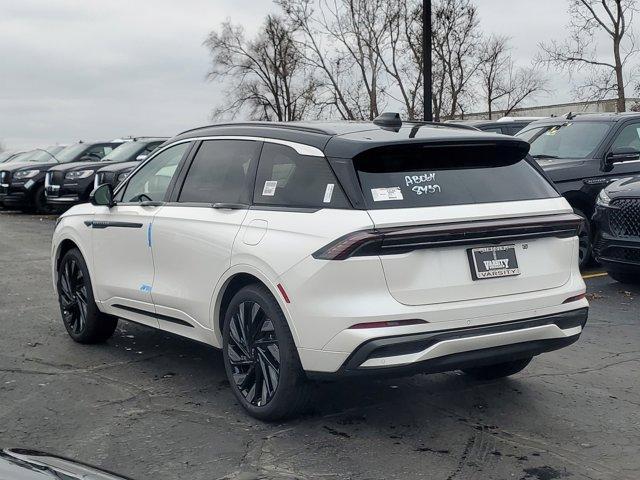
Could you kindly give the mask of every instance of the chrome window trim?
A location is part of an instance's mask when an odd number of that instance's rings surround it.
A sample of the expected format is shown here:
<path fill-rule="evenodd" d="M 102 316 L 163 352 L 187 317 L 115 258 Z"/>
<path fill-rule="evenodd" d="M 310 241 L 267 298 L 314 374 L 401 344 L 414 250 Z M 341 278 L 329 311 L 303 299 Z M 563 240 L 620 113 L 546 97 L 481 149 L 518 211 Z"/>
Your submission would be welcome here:
<path fill-rule="evenodd" d="M 191 137 L 179 140 L 166 145 L 160 149 L 156 149 L 148 158 L 143 161 L 134 169 L 130 173 L 125 180 L 118 185 L 114 192 L 114 197 L 119 191 L 137 171 L 147 163 L 152 160 L 158 155 L 167 149 L 180 144 L 190 142 L 212 140 L 239 140 L 254 141 L 277 144 L 287 146 L 294 149 L 297 153 L 301 155 L 326 158 L 324 153 L 316 147 L 291 141 L 276 139 L 268 137 L 262 137 L 235 135 L 231 136 L 226 135 L 222 136 Z"/>

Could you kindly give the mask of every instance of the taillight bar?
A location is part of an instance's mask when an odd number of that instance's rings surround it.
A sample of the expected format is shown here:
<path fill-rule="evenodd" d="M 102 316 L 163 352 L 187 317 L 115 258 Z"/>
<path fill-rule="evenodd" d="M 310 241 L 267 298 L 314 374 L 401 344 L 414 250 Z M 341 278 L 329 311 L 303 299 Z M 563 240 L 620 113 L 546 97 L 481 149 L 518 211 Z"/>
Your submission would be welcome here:
<path fill-rule="evenodd" d="M 548 237 L 567 238 L 577 236 L 583 218 L 574 214 L 559 214 L 513 219 L 486 220 L 465 222 L 365 230 L 350 233 L 332 242 L 312 254 L 314 258 L 328 260 L 342 260 L 356 256 L 399 254 L 421 249 L 471 245 L 496 244 L 503 242 Z"/>

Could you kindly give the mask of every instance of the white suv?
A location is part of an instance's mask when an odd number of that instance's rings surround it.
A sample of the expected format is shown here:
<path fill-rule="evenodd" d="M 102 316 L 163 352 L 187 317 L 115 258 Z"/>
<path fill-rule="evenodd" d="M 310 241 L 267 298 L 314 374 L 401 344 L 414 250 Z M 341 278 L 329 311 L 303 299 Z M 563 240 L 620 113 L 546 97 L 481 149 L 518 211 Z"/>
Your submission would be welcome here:
<path fill-rule="evenodd" d="M 372 123 L 227 124 L 190 130 L 164 143 L 115 190 L 103 184 L 92 193 L 92 203 L 75 206 L 61 217 L 52 240 L 52 269 L 64 323 L 73 340 L 84 343 L 103 342 L 113 334 L 119 317 L 222 348 L 227 375 L 238 400 L 253 416 L 270 421 L 297 413 L 309 398 L 308 379 L 379 373 L 436 372 L 459 369 L 480 378 L 496 378 L 520 372 L 535 355 L 569 345 L 578 339 L 587 320 L 588 305 L 578 265 L 578 230 L 580 221 L 529 155 L 526 141 L 453 125 L 389 122 L 383 120 Z"/>

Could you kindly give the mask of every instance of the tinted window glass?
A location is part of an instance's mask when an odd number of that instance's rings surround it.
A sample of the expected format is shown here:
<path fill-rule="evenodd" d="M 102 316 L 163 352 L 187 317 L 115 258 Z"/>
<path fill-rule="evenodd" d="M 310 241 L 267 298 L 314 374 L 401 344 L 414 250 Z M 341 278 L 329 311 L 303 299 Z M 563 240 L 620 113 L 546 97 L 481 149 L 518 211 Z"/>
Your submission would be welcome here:
<path fill-rule="evenodd" d="M 485 127 L 481 129 L 486 132 L 502 133 L 502 131 L 501 127 Z"/>
<path fill-rule="evenodd" d="M 124 188 L 116 199 L 126 202 L 155 201 L 163 201 L 166 192 L 173 176 L 180 161 L 188 147 L 190 143 L 184 143 L 168 148 L 156 156 L 147 163 L 131 177 Z"/>
<path fill-rule="evenodd" d="M 597 122 L 568 122 L 560 125 L 546 126 L 538 136 L 530 139 L 531 147 L 530 152 L 532 156 L 539 158 L 587 158 L 594 153 L 599 144 L 602 142 L 611 127 L 611 123 Z"/>
<path fill-rule="evenodd" d="M 179 197 L 179 202 L 218 203 L 250 203 L 248 183 L 251 162 L 257 158 L 262 142 L 252 141 L 226 140 L 203 141 L 189 169 Z"/>
<path fill-rule="evenodd" d="M 359 156 L 354 161 L 368 208 L 374 209 L 425 207 L 525 200 L 555 197 L 559 194 L 536 169 L 522 158 L 526 152 L 492 146 L 476 146 L 472 147 L 428 148 L 411 147 L 376 149 Z"/>
<path fill-rule="evenodd" d="M 640 123 L 636 123 L 627 126 L 619 133 L 614 142 L 611 148 L 613 149 L 622 147 L 633 148 L 640 151 Z"/>
<path fill-rule="evenodd" d="M 257 175 L 253 201 L 257 204 L 282 206 L 324 208 L 329 207 L 338 208 L 349 208 L 349 204 L 325 158 L 299 155 L 294 149 L 281 145 L 265 143 L 263 148 Z"/>
<path fill-rule="evenodd" d="M 87 149 L 87 144 L 77 144 L 71 145 L 65 148 L 55 155 L 60 163 L 66 163 L 74 160 L 82 153 Z"/>

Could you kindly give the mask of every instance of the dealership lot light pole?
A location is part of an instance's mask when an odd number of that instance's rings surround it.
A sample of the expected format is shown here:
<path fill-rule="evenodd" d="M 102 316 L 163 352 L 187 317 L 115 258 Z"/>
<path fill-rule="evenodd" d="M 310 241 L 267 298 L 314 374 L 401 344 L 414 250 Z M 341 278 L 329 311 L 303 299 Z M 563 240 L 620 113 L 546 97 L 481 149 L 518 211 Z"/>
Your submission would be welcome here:
<path fill-rule="evenodd" d="M 424 90 L 423 96 L 424 100 L 424 121 L 433 121 L 432 100 L 432 59 L 431 55 L 432 45 L 432 27 L 431 23 L 432 5 L 432 0 L 423 0 L 423 68 Z"/>

